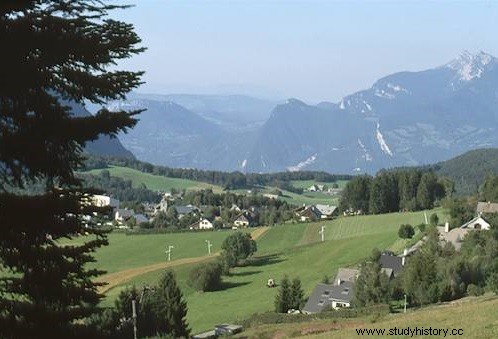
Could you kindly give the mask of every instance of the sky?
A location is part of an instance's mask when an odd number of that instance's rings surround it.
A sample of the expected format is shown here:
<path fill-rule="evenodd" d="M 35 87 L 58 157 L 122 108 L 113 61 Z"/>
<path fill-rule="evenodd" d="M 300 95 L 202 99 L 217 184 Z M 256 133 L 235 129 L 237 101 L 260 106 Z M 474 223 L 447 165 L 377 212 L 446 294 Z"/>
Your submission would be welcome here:
<path fill-rule="evenodd" d="M 145 71 L 144 84 L 137 91 L 142 93 L 243 94 L 272 99 L 298 98 L 312 104 L 324 101 L 338 102 L 342 97 L 370 87 L 379 78 L 400 71 L 418 71 L 443 65 L 456 57 L 463 49 L 475 53 L 481 50 L 498 57 L 498 1 L 355 1 L 324 1 L 312 0 L 290 1 L 278 0 L 268 1 L 248 0 L 214 1 L 192 0 L 163 1 L 157 0 L 123 0 L 118 3 L 135 4 L 133 8 L 112 12 L 113 17 L 133 24 L 148 51 L 119 63 L 120 68 Z"/>

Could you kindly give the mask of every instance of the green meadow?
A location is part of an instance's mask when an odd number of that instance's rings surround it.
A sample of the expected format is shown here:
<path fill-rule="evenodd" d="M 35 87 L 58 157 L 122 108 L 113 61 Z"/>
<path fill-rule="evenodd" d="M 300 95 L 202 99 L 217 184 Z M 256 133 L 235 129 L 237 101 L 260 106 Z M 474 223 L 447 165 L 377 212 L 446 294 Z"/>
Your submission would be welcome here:
<path fill-rule="evenodd" d="M 315 285 L 326 276 L 332 277 L 339 267 L 355 266 L 369 255 L 373 248 L 388 249 L 397 244 L 398 250 L 402 250 L 397 234 L 400 223 L 418 224 L 424 221 L 423 211 L 413 213 L 396 213 L 372 216 L 340 217 L 331 221 L 312 223 L 291 223 L 272 227 L 257 240 L 258 252 L 246 266 L 233 269 L 230 277 L 224 277 L 224 288 L 220 291 L 200 293 L 191 289 L 188 285 L 188 274 L 193 264 L 178 265 L 173 267 L 188 304 L 188 321 L 194 333 L 210 329 L 217 323 L 241 321 L 254 313 L 272 310 L 277 289 L 264 286 L 270 277 L 278 282 L 286 273 L 290 278 L 299 277 L 306 295 L 310 294 Z M 99 251 L 97 257 L 99 264 L 113 272 L 126 268 L 153 263 L 164 259 L 166 246 L 174 241 L 176 245 L 174 259 L 203 256 L 208 253 L 203 240 L 210 239 L 214 245 L 213 251 L 217 251 L 223 239 L 227 236 L 227 232 L 208 232 L 206 233 L 183 233 L 167 235 L 133 236 L 111 235 L 111 245 Z M 103 305 L 110 305 L 122 289 L 133 284 L 139 286 L 155 284 L 165 269 L 161 269 L 133 277 L 129 280 L 109 290 Z M 318 231 L 325 224 L 325 241 L 322 243 Z M 201 261 L 212 260 L 203 257 Z"/>
<path fill-rule="evenodd" d="M 131 180 L 133 187 L 138 187 L 143 184 L 149 189 L 160 191 L 170 191 L 171 189 L 180 190 L 184 189 L 189 190 L 211 189 L 218 192 L 221 191 L 221 187 L 214 185 L 200 182 L 186 179 L 173 178 L 146 173 L 126 167 L 110 166 L 104 170 L 108 170 L 111 176 L 119 177 L 127 180 Z M 86 174 L 99 175 L 103 169 L 93 169 L 93 170 L 82 172 Z"/>

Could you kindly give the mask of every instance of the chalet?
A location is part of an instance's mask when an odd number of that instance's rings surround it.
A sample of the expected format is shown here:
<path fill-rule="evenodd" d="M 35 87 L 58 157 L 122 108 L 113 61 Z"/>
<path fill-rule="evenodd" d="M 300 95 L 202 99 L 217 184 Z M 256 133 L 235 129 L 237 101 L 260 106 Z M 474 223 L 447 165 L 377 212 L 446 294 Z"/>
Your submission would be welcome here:
<path fill-rule="evenodd" d="M 235 225 L 233 226 L 242 227 L 249 227 L 251 223 L 248 217 L 242 213 L 237 217 L 236 218 L 233 223 Z"/>
<path fill-rule="evenodd" d="M 348 281 L 341 281 L 340 284 L 325 284 L 321 283 L 316 286 L 302 310 L 303 313 L 308 314 L 321 312 L 329 308 L 338 309 L 344 307 L 350 307 L 354 296 L 354 282 Z"/>
<path fill-rule="evenodd" d="M 199 229 L 205 229 L 203 230 L 210 229 L 214 229 L 214 226 L 212 221 L 206 218 L 204 218 L 200 220 L 199 225 Z"/>
<path fill-rule="evenodd" d="M 245 211 L 236 216 L 236 217 L 233 222 L 234 226 L 239 227 L 250 227 L 255 225 L 256 223 L 256 215 L 254 212 L 250 211 Z"/>
<path fill-rule="evenodd" d="M 321 214 L 321 219 L 330 219 L 333 217 L 338 215 L 338 208 L 336 207 L 338 206 L 317 204 L 315 206 Z"/>
<path fill-rule="evenodd" d="M 492 227 L 490 225 L 482 216 L 478 216 L 468 222 L 457 228 L 450 229 L 449 223 L 446 223 L 444 227 L 438 227 L 440 241 L 449 242 L 454 246 L 456 250 L 460 250 L 462 242 L 466 235 L 471 231 L 488 230 Z"/>
<path fill-rule="evenodd" d="M 479 230 L 489 230 L 491 227 L 489 223 L 484 219 L 480 216 L 479 216 L 461 226 L 460 228 L 464 229 Z"/>
<path fill-rule="evenodd" d="M 322 215 L 321 213 L 316 206 L 312 205 L 308 206 L 306 206 L 296 210 L 296 214 L 300 219 L 302 221 L 314 221 L 322 219 Z"/>
<path fill-rule="evenodd" d="M 476 211 L 479 216 L 483 214 L 491 214 L 498 213 L 498 203 L 493 203 L 489 201 L 487 202 L 478 202 L 477 205 Z"/>

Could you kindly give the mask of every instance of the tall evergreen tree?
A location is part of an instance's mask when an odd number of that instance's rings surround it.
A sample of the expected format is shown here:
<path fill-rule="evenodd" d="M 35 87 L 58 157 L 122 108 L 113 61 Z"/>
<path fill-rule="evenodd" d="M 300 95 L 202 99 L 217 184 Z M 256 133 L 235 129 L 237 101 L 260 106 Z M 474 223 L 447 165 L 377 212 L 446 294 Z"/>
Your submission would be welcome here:
<path fill-rule="evenodd" d="M 292 300 L 291 291 L 291 284 L 286 274 L 281 280 L 279 288 L 278 293 L 275 299 L 275 311 L 278 313 L 286 313 L 291 307 Z"/>
<path fill-rule="evenodd" d="M 186 319 L 187 309 L 187 305 L 183 298 L 183 295 L 176 282 L 175 276 L 172 271 L 167 271 L 162 277 L 154 292 L 145 299 L 143 308 L 149 310 L 144 314 L 150 314 L 149 319 L 146 320 L 148 323 L 140 334 L 143 336 L 170 336 L 174 338 L 189 338 L 190 332 Z"/>
<path fill-rule="evenodd" d="M 140 42 L 131 25 L 107 18 L 109 11 L 120 7 L 93 0 L 29 0 L 23 1 L 3 1 L 0 5 L 0 45 L 4 46 L 0 71 L 0 263 L 2 273 L 0 284 L 0 338 L 32 338 L 39 337 L 62 338 L 97 337 L 81 320 L 95 312 L 100 296 L 92 279 L 102 272 L 87 268 L 86 263 L 93 261 L 91 254 L 96 248 L 107 244 L 105 234 L 92 227 L 86 229 L 81 216 L 97 211 L 90 203 L 90 192 L 84 192 L 74 172 L 82 163 L 82 152 L 86 142 L 96 139 L 100 134 L 115 135 L 137 123 L 130 112 L 112 113 L 102 108 L 95 116 L 77 118 L 71 115 L 70 106 L 83 104 L 85 100 L 101 105 L 108 100 L 124 98 L 125 94 L 140 84 L 141 72 L 108 71 L 107 67 L 144 49 L 137 47 Z M 62 246 L 58 240 L 84 232 L 94 234 L 83 245 Z M 27 189 L 35 182 L 43 188 L 35 193 Z"/>
<path fill-rule="evenodd" d="M 298 278 L 294 278 L 290 289 L 290 300 L 291 298 L 290 308 L 292 308 L 298 310 L 300 309 L 303 303 L 304 297 L 304 292 L 302 288 L 300 279 Z"/>

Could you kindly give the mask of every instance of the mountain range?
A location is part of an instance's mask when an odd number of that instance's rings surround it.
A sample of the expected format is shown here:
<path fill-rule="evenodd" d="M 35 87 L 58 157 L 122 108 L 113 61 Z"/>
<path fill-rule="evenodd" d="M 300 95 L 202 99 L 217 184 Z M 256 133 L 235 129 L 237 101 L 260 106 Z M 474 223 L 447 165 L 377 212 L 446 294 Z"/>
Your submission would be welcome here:
<path fill-rule="evenodd" d="M 282 102 L 257 99 L 244 96 L 158 95 L 133 94 L 125 101 L 108 103 L 110 109 L 127 108 L 148 108 L 139 116 L 140 121 L 131 132 L 119 136 L 121 141 L 138 159 L 172 167 L 190 167 L 228 171 L 259 172 L 310 170 L 322 170 L 334 173 L 372 173 L 382 168 L 401 166 L 415 166 L 438 162 L 472 149 L 498 146 L 498 59 L 483 52 L 472 54 L 465 51 L 453 60 L 439 67 L 419 72 L 402 72 L 389 75 L 376 81 L 371 88 L 348 95 L 338 103 L 324 102 L 317 105 L 309 105 L 297 99 L 290 99 Z"/>

